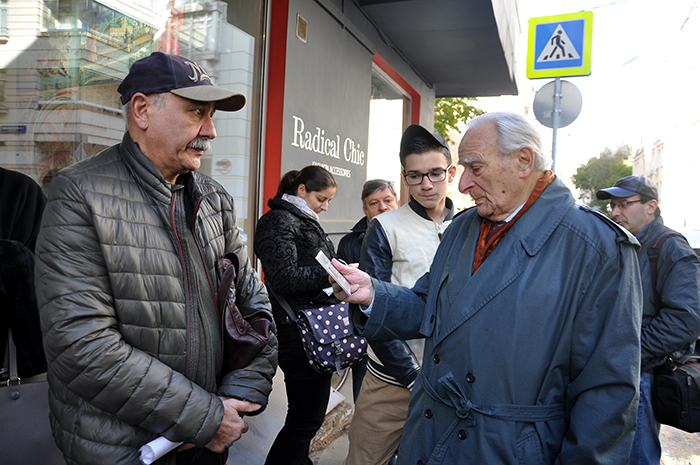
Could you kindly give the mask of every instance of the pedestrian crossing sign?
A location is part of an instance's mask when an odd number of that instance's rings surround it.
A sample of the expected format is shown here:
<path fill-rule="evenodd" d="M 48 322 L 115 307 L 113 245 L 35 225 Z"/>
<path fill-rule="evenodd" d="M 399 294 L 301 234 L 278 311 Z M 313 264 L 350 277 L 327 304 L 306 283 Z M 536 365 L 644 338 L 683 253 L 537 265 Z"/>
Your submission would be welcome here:
<path fill-rule="evenodd" d="M 583 76 L 591 74 L 591 61 L 592 27 L 593 13 L 588 11 L 569 14 L 533 18 L 529 20 L 527 65 L 526 76 L 530 79 L 560 77 Z"/>

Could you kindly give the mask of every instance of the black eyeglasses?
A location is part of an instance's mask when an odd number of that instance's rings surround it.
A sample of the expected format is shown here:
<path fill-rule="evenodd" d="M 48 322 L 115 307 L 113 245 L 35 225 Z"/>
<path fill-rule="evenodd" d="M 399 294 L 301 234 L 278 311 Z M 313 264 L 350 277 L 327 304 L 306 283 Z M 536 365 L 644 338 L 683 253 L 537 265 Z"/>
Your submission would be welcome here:
<path fill-rule="evenodd" d="M 616 207 L 622 210 L 624 210 L 629 204 L 641 202 L 641 198 L 637 200 L 629 201 L 623 201 L 625 200 L 616 203 L 611 201 L 607 206 L 607 208 L 608 212 L 612 212 Z"/>
<path fill-rule="evenodd" d="M 444 181 L 446 178 L 446 172 L 452 167 L 451 163 L 447 168 L 443 169 L 434 169 L 429 172 L 425 173 L 414 172 L 404 173 L 404 178 L 408 186 L 413 186 L 422 184 L 424 177 L 428 177 L 429 181 L 432 183 L 436 183 Z"/>

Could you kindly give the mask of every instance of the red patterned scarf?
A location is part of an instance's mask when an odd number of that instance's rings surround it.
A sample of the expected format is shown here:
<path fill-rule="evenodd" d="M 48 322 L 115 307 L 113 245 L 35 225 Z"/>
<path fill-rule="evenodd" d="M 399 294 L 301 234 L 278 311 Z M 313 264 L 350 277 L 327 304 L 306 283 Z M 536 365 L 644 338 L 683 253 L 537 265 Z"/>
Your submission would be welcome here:
<path fill-rule="evenodd" d="M 508 222 L 495 227 L 492 221 L 487 219 L 483 219 L 481 226 L 472 269 L 473 275 L 479 267 L 501 241 L 507 232 L 524 213 L 537 199 L 546 188 L 553 182 L 556 177 L 551 170 L 547 170 L 541 178 L 539 178 L 533 191 L 524 206 L 512 220 Z"/>

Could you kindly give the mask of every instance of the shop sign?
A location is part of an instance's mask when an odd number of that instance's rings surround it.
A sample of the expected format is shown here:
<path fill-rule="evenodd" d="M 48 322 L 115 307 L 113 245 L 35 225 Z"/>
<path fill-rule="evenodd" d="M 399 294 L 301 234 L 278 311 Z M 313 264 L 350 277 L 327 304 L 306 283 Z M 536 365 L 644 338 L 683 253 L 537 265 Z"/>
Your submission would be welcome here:
<path fill-rule="evenodd" d="M 330 158 L 339 159 L 343 159 L 347 162 L 355 165 L 364 166 L 365 162 L 365 152 L 361 149 L 360 144 L 355 142 L 352 138 L 348 137 L 342 138 L 340 134 L 332 135 L 327 135 L 325 129 L 317 126 L 313 132 L 305 129 L 304 120 L 297 116 L 291 115 L 294 120 L 294 125 L 292 146 L 311 152 L 323 155 Z"/>
<path fill-rule="evenodd" d="M 0 125 L 0 133 L 5 134 L 22 134 L 26 133 L 26 125 Z"/>

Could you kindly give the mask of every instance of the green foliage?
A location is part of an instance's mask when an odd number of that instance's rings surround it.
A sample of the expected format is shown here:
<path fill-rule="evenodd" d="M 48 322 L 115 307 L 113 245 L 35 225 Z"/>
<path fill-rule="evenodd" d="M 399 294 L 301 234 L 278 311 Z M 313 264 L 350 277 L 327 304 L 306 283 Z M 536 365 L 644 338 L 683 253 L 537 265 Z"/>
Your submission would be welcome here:
<path fill-rule="evenodd" d="M 473 98 L 440 98 L 435 100 L 435 133 L 444 137 L 448 142 L 452 142 L 448 135 L 449 129 L 454 129 L 461 133 L 458 127 L 458 123 L 464 123 L 480 115 L 486 113 L 468 103 L 476 100 Z"/>
<path fill-rule="evenodd" d="M 598 157 L 593 157 L 584 165 L 579 166 L 576 172 L 572 177 L 572 181 L 579 190 L 579 198 L 592 207 L 599 206 L 604 213 L 608 200 L 598 200 L 595 195 L 598 190 L 613 186 L 615 182 L 621 178 L 632 174 L 632 148 L 628 145 L 620 145 L 614 153 L 610 148 L 605 148 Z"/>

